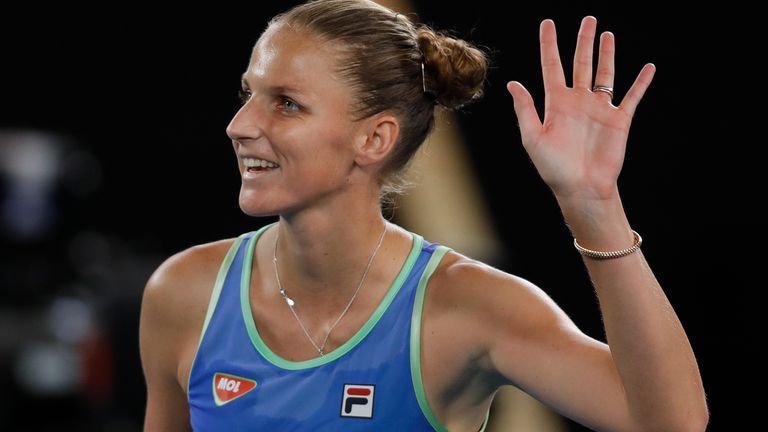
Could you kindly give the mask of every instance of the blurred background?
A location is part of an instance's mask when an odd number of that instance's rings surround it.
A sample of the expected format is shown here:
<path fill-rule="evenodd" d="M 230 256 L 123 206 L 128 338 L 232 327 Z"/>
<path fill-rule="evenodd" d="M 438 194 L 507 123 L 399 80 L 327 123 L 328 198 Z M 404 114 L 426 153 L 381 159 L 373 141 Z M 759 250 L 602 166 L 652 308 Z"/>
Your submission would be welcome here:
<path fill-rule="evenodd" d="M 238 106 L 237 91 L 253 45 L 269 17 L 299 2 L 274 0 L 234 7 L 216 3 L 163 12 L 140 6 L 21 10 L 5 14 L 0 33 L 0 431 L 141 431 L 146 392 L 138 352 L 138 321 L 143 287 L 152 271 L 168 256 L 193 245 L 239 235 L 275 220 L 247 218 L 238 208 L 239 175 L 225 128 Z M 589 14 L 598 18 L 598 31 L 611 30 L 617 38 L 615 101 L 620 100 L 645 62 L 654 62 L 659 70 L 635 116 L 619 187 L 629 220 L 644 239 L 643 252 L 680 317 L 698 357 L 712 412 L 710 430 L 733 430 L 760 423 L 753 394 L 760 394 L 759 326 L 762 254 L 747 252 L 761 247 L 764 217 L 757 210 L 765 195 L 757 191 L 762 137 L 754 132 L 761 124 L 741 100 L 753 92 L 754 56 L 747 47 L 758 28 L 749 21 L 756 14 L 734 5 L 673 11 L 658 5 L 581 2 L 503 4 L 484 0 L 456 3 L 416 0 L 389 4 L 489 49 L 493 62 L 484 99 L 461 113 L 442 115 L 439 130 L 427 144 L 414 173 L 420 185 L 390 215 L 393 222 L 536 283 L 555 299 L 585 333 L 604 341 L 600 312 L 583 266 L 555 201 L 523 151 L 506 80 L 519 80 L 531 91 L 542 113 L 543 94 L 538 51 L 538 25 L 543 18 L 554 18 L 567 78 L 581 18 Z M 511 389 L 500 396 L 492 412 L 491 430 L 556 432 L 586 430 Z M 435 221 L 434 214 L 452 215 Z"/>

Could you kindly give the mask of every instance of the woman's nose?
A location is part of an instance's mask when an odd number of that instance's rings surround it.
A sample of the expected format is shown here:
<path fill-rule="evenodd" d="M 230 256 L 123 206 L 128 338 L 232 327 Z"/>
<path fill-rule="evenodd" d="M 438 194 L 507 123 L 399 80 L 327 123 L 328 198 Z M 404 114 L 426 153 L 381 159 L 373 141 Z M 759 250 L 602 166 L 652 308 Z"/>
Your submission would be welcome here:
<path fill-rule="evenodd" d="M 231 140 L 238 140 L 257 139 L 262 135 L 264 118 L 262 111 L 259 107 L 257 102 L 251 98 L 251 100 L 246 101 L 234 115 L 226 129 L 226 133 Z"/>

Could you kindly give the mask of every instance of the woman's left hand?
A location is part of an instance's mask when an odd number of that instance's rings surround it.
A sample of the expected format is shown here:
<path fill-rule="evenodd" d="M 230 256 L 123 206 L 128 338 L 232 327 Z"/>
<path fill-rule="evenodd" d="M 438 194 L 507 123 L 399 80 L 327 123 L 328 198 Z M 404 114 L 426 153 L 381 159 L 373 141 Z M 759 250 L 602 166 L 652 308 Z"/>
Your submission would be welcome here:
<path fill-rule="evenodd" d="M 612 95 L 607 92 L 594 90 L 592 84 L 593 49 L 596 25 L 595 17 L 587 16 L 582 21 L 574 57 L 573 88 L 567 87 L 557 45 L 555 27 L 553 20 L 544 20 L 540 27 L 541 59 L 545 93 L 544 122 L 541 122 L 530 94 L 519 82 L 508 82 L 507 88 L 513 97 L 524 146 L 542 178 L 553 191 L 558 200 L 575 201 L 607 200 L 615 196 L 617 179 L 623 164 L 629 128 L 634 112 L 650 83 L 656 68 L 650 63 L 645 65 L 620 104 L 616 107 L 611 103 Z M 601 35 L 598 65 L 594 81 L 596 85 L 612 88 L 614 84 L 614 59 L 615 45 L 613 33 L 605 32 Z"/>

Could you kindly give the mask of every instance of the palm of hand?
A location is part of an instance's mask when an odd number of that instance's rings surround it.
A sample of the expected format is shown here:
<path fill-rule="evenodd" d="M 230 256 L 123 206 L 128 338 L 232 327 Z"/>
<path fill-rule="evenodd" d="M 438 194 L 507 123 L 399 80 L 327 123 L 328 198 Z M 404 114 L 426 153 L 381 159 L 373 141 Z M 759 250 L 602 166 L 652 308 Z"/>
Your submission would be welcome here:
<path fill-rule="evenodd" d="M 613 106 L 609 93 L 592 90 L 592 50 L 596 22 L 593 17 L 586 17 L 582 22 L 575 54 L 573 88 L 566 86 L 557 46 L 554 23 L 548 19 L 542 22 L 540 35 L 545 96 L 544 122 L 540 121 L 530 94 L 521 84 L 513 81 L 506 86 L 514 98 L 523 145 L 541 176 L 558 198 L 594 200 L 608 199 L 613 192 L 623 163 L 629 129 L 635 109 L 652 79 L 655 68 L 651 63 L 645 66 L 619 106 Z M 613 69 L 614 46 L 613 35 L 607 32 L 602 35 L 595 84 L 612 87 L 614 74 Z"/>

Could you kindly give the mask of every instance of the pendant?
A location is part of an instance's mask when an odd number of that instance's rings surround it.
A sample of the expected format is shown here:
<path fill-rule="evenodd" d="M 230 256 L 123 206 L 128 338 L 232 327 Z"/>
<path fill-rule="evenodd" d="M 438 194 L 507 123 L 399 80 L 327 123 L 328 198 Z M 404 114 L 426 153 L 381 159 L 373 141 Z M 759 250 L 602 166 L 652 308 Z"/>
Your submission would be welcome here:
<path fill-rule="evenodd" d="M 292 307 L 293 305 L 294 307 L 295 303 L 291 298 L 286 295 L 285 290 L 281 288 L 280 291 L 280 293 L 288 305 Z"/>

